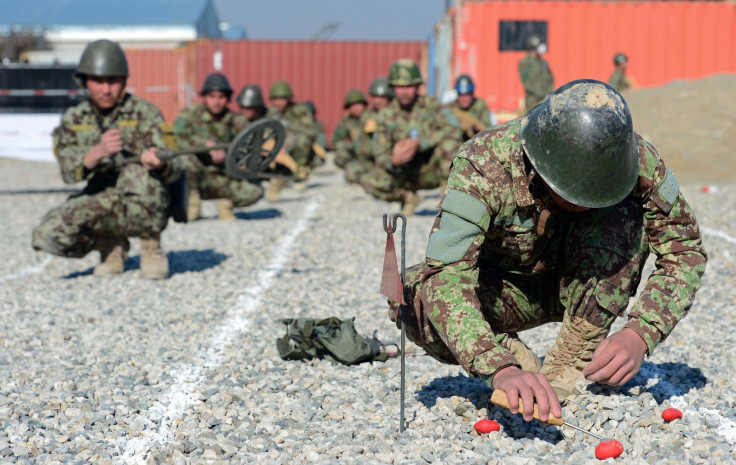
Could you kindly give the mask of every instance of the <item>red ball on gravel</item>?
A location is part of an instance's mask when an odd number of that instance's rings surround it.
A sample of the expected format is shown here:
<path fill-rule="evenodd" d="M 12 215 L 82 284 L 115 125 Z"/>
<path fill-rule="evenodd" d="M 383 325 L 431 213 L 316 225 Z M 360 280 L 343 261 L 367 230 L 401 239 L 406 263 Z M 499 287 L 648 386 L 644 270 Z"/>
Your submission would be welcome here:
<path fill-rule="evenodd" d="M 681 419 L 683 415 L 681 411 L 677 409 L 673 408 L 668 408 L 662 412 L 662 417 L 665 421 L 670 422 L 676 419 Z"/>
<path fill-rule="evenodd" d="M 623 453 L 624 449 L 622 443 L 616 440 L 611 440 L 602 442 L 597 446 L 595 451 L 595 455 L 597 459 L 604 460 L 610 458 L 615 458 L 619 456 Z"/>
<path fill-rule="evenodd" d="M 499 431 L 500 427 L 499 423 L 493 420 L 485 419 L 477 421 L 474 425 L 475 430 L 480 434 L 487 434 L 494 431 Z"/>

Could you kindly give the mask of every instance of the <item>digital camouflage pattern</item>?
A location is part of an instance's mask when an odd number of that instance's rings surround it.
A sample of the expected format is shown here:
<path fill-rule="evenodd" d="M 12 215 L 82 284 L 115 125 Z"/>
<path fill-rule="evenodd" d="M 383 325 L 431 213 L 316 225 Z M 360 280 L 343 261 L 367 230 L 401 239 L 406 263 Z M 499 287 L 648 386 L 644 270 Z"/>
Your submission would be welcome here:
<path fill-rule="evenodd" d="M 335 152 L 335 164 L 343 169 L 348 162 L 357 158 L 357 144 L 361 136 L 362 128 L 361 118 L 350 115 L 346 115 L 340 119 L 334 131 L 332 141 Z"/>
<path fill-rule="evenodd" d="M 274 118 L 282 122 L 286 130 L 287 135 L 284 148 L 294 159 L 297 163 L 299 167 L 298 171 L 308 170 L 313 164 L 313 154 L 312 147 L 317 138 L 313 117 L 307 106 L 301 103 L 289 102 L 282 114 L 276 107 L 270 107 L 267 112 L 267 117 Z M 295 172 L 295 179 L 300 181 L 300 174 Z"/>
<path fill-rule="evenodd" d="M 639 298 L 628 314 L 627 327 L 637 332 L 647 344 L 649 355 L 688 312 L 700 283 L 707 259 L 694 214 L 680 192 L 676 181 L 654 148 L 637 135 L 640 152 L 640 173 L 637 185 L 628 197 L 614 206 L 571 214 L 558 209 L 525 158 L 519 135 L 520 118 L 481 133 L 462 147 L 454 162 L 447 189 L 430 236 L 426 262 L 406 270 L 407 336 L 437 359 L 447 363 L 458 363 L 469 373 L 489 381 L 498 369 L 519 363 L 505 347 L 509 334 L 561 319 L 567 313 L 602 328 L 609 328 L 616 318 L 625 314 L 629 298 L 635 294 L 648 253 L 656 254 L 656 269 L 648 278 Z M 389 317 L 397 321 L 398 304 L 392 302 Z"/>
<path fill-rule="evenodd" d="M 618 91 L 623 92 L 629 89 L 631 82 L 630 78 L 628 78 L 623 70 L 619 69 L 615 69 L 609 78 L 609 85 Z"/>
<path fill-rule="evenodd" d="M 554 91 L 554 79 L 548 63 L 543 57 L 534 55 L 529 53 L 518 63 L 518 69 L 521 81 L 525 91 L 525 104 L 527 112 L 539 104 L 549 95 Z"/>
<path fill-rule="evenodd" d="M 214 164 L 209 153 L 201 153 L 194 155 L 184 155 L 180 157 L 187 174 L 187 179 L 190 189 L 198 191 L 201 199 L 231 199 L 235 207 L 245 207 L 253 204 L 263 197 L 263 190 L 259 184 L 246 180 L 238 180 L 230 177 L 226 172 L 224 163 L 220 164 Z M 177 117 L 174 123 L 174 128 L 181 148 L 189 148 L 206 146 L 208 140 L 218 144 L 230 143 L 238 133 L 247 127 L 249 123 L 245 117 L 226 109 L 224 115 L 216 120 L 203 104 L 193 104 L 183 110 Z"/>
<path fill-rule="evenodd" d="M 467 110 L 461 108 L 457 100 L 456 100 L 447 105 L 453 112 L 459 121 L 463 130 L 463 142 L 468 140 L 476 134 L 484 129 L 488 128 L 492 125 L 490 115 L 490 111 L 484 99 L 480 98 L 474 98 L 473 102 Z"/>
<path fill-rule="evenodd" d="M 441 106 L 437 99 L 427 96 L 419 96 L 410 111 L 402 110 L 398 101 L 394 100 L 377 114 L 377 128 L 374 136 L 373 147 L 374 167 L 361 177 L 360 184 L 371 194 L 380 199 L 388 201 L 397 201 L 402 199 L 405 192 L 436 188 L 447 178 L 453 158 L 461 142 L 462 136 L 459 123 L 451 112 Z M 412 129 L 416 129 L 419 140 L 419 151 L 413 159 L 405 165 L 394 167 L 390 163 L 394 145 L 401 140 L 410 137 Z"/>
<path fill-rule="evenodd" d="M 367 173 L 375 166 L 374 151 L 374 136 L 378 127 L 377 122 L 377 112 L 366 110 L 361 114 L 360 121 L 360 125 L 357 139 L 354 143 L 355 157 L 346 163 L 344 167 L 346 181 L 352 183 L 359 183 L 362 176 Z"/>
<path fill-rule="evenodd" d="M 89 181 L 81 193 L 73 196 L 60 206 L 47 213 L 39 226 L 34 229 L 32 244 L 35 249 L 66 257 L 83 257 L 93 249 L 97 238 L 155 237 L 167 226 L 170 197 L 166 185 L 176 180 L 180 173 L 176 163 L 169 161 L 162 170 L 149 171 L 140 163 L 117 165 L 111 160 L 102 162 L 93 170 L 86 169 L 83 164 L 84 155 L 100 142 L 103 132 L 114 127 L 122 131 L 123 149 L 115 159 L 138 157 L 147 149 L 154 147 L 160 149 L 176 148 L 176 137 L 156 106 L 137 97 L 125 94 L 121 102 L 105 118 L 99 115 L 88 100 L 70 108 L 62 115 L 60 126 L 53 131 L 54 152 L 59 163 L 62 179 L 67 183 Z"/>

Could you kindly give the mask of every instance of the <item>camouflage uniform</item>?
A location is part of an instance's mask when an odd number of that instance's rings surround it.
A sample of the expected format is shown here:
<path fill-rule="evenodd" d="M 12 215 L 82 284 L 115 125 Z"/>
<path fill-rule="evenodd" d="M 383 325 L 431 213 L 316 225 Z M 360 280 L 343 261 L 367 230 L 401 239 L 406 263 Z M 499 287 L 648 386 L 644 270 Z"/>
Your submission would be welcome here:
<path fill-rule="evenodd" d="M 377 112 L 367 110 L 361 113 L 359 130 L 357 139 L 354 143 L 355 157 L 346 163 L 344 167 L 346 181 L 353 183 L 359 183 L 362 176 L 370 171 L 375 166 L 374 151 L 374 137 L 377 127 Z"/>
<path fill-rule="evenodd" d="M 623 70 L 619 69 L 615 69 L 609 79 L 609 84 L 615 89 L 620 92 L 624 92 L 629 88 L 631 83 L 629 78 L 628 78 Z"/>
<path fill-rule="evenodd" d="M 525 91 L 525 104 L 527 112 L 539 104 L 549 95 L 554 91 L 554 78 L 547 61 L 541 56 L 536 57 L 529 53 L 518 63 L 518 69 L 521 81 Z"/>
<path fill-rule="evenodd" d="M 224 164 L 214 164 L 209 153 L 182 156 L 190 188 L 199 192 L 202 199 L 231 199 L 234 207 L 245 207 L 253 204 L 263 197 L 263 190 L 259 184 L 244 180 L 233 179 L 227 175 Z M 231 142 L 239 132 L 248 126 L 248 122 L 242 115 L 226 110 L 224 115 L 216 121 L 203 104 L 194 104 L 183 110 L 175 120 L 174 127 L 181 148 L 187 148 L 204 146 L 208 140 L 220 144 Z"/>
<path fill-rule="evenodd" d="M 276 107 L 270 107 L 267 112 L 267 116 L 281 121 L 285 128 L 287 133 L 287 137 L 284 148 L 294 159 L 297 163 L 299 167 L 297 173 L 294 173 L 296 180 L 303 180 L 305 176 L 309 173 L 312 163 L 312 146 L 315 141 L 317 136 L 312 115 L 308 108 L 303 103 L 289 102 L 282 115 Z"/>
<path fill-rule="evenodd" d="M 429 239 L 426 262 L 407 270 L 405 294 L 408 337 L 437 359 L 447 363 L 458 363 L 469 373 L 490 382 L 493 375 L 503 367 L 520 364 L 505 346 L 512 333 L 562 319 L 565 313 L 580 317 L 597 327 L 609 328 L 616 318 L 623 315 L 640 282 L 642 269 L 650 252 L 655 252 L 657 269 L 648 279 L 639 299 L 629 313 L 627 327 L 637 332 L 647 344 L 649 354 L 670 334 L 678 321 L 686 315 L 700 286 L 706 258 L 695 217 L 679 190 L 677 182 L 653 147 L 637 135 L 640 160 L 639 178 L 632 193 L 616 205 L 573 214 L 559 210 L 524 155 L 519 134 L 521 118 L 483 132 L 462 147 L 454 162 L 447 189 Z M 398 304 L 392 303 L 389 317 L 397 321 Z"/>
<path fill-rule="evenodd" d="M 488 128 L 492 125 L 490 115 L 490 111 L 484 99 L 480 98 L 474 98 L 473 102 L 467 110 L 461 108 L 457 100 L 452 102 L 448 106 L 455 114 L 463 127 L 463 142 L 468 140 L 476 134 L 484 129 Z M 463 113 L 470 114 L 475 120 L 472 125 L 465 125 L 462 116 Z"/>
<path fill-rule="evenodd" d="M 61 124 L 53 132 L 54 152 L 59 162 L 62 178 L 66 183 L 89 182 L 80 194 L 71 196 L 65 203 L 47 213 L 39 226 L 34 229 L 32 244 L 35 249 L 66 257 L 80 258 L 89 253 L 100 238 L 125 238 L 129 237 L 156 238 L 167 225 L 170 199 L 166 184 L 178 179 L 178 171 L 170 160 L 162 170 L 150 171 L 139 163 L 131 163 L 118 168 L 110 161 L 103 161 L 93 170 L 86 169 L 83 164 L 84 155 L 99 143 L 105 130 L 118 127 L 122 132 L 123 150 L 115 159 L 139 156 L 148 148 L 168 149 L 176 146 L 175 136 L 156 106 L 137 97 L 125 94 L 122 100 L 110 114 L 101 118 L 88 100 L 68 109 L 61 118 Z"/>
<path fill-rule="evenodd" d="M 375 163 L 372 169 L 361 177 L 360 184 L 370 193 L 376 197 L 387 201 L 398 201 L 402 199 L 404 192 L 435 188 L 447 179 L 451 163 L 461 141 L 461 133 L 458 122 L 449 110 L 443 108 L 435 98 L 427 96 L 418 96 L 411 110 L 407 111 L 400 108 L 399 100 L 394 100 L 385 108 L 380 111 L 377 118 L 377 129 L 374 135 L 373 152 Z M 410 137 L 412 129 L 416 129 L 420 143 L 418 152 L 414 158 L 404 165 L 396 167 L 390 164 L 394 145 L 402 139 Z"/>
<path fill-rule="evenodd" d="M 355 159 L 357 155 L 357 148 L 356 144 L 359 138 L 362 127 L 362 118 L 355 117 L 351 115 L 346 115 L 341 118 L 337 125 L 333 134 L 333 147 L 335 151 L 335 164 L 343 169 L 347 163 Z"/>

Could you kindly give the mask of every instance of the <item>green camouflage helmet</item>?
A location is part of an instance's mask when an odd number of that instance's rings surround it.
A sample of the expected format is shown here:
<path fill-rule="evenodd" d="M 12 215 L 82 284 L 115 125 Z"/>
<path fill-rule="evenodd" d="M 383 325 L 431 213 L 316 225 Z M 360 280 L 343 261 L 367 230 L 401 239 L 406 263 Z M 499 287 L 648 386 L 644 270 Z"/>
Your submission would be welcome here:
<path fill-rule="evenodd" d="M 367 101 L 363 93 L 360 90 L 354 89 L 348 92 L 345 97 L 344 104 L 344 108 L 348 109 L 347 108 L 353 104 L 360 103 L 367 104 Z"/>
<path fill-rule="evenodd" d="M 119 76 L 128 77 L 129 75 L 127 59 L 120 45 L 115 42 L 105 39 L 101 39 L 92 42 L 87 45 L 83 52 L 78 66 L 75 73 L 78 78 L 84 76 Z"/>
<path fill-rule="evenodd" d="M 233 90 L 227 78 L 223 73 L 215 72 L 208 75 L 205 79 L 200 92 L 201 96 L 213 91 L 219 91 L 225 93 L 229 98 L 232 94 Z"/>
<path fill-rule="evenodd" d="M 412 86 L 421 84 L 423 80 L 417 64 L 414 60 L 408 59 L 399 59 L 392 64 L 389 71 L 388 81 L 391 86 Z"/>
<path fill-rule="evenodd" d="M 391 98 L 395 97 L 389 84 L 388 79 L 384 77 L 379 77 L 374 80 L 370 85 L 369 94 L 372 96 Z"/>
<path fill-rule="evenodd" d="M 276 81 L 272 86 L 269 93 L 269 99 L 280 98 L 285 98 L 289 99 L 293 98 L 293 92 L 290 85 L 285 81 Z"/>
<path fill-rule="evenodd" d="M 255 84 L 247 84 L 240 92 L 237 97 L 237 102 L 241 108 L 265 108 L 265 104 L 261 88 Z"/>
<path fill-rule="evenodd" d="M 537 48 L 538 46 L 542 44 L 542 39 L 537 35 L 535 34 L 528 37 L 525 42 L 526 50 L 533 50 Z"/>
<path fill-rule="evenodd" d="M 559 88 L 523 118 L 521 124 L 521 140 L 524 150 L 535 170 L 552 190 L 571 203 L 582 207 L 599 208 L 615 205 L 629 195 L 637 181 L 639 170 L 639 153 L 629 109 L 623 97 L 610 86 L 600 81 L 585 79 L 570 82 Z"/>
<path fill-rule="evenodd" d="M 614 65 L 617 65 L 622 64 L 627 62 L 628 60 L 627 56 L 623 53 L 618 53 L 614 55 L 614 60 L 613 58 Z"/>

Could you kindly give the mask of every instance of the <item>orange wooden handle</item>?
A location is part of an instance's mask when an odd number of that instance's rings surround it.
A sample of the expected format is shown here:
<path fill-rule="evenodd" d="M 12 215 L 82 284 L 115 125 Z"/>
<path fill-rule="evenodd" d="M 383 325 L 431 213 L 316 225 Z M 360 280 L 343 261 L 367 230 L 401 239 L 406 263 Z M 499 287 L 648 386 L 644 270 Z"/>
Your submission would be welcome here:
<path fill-rule="evenodd" d="M 509 405 L 508 398 L 505 392 L 497 389 L 493 391 L 491 398 L 491 402 L 496 405 L 500 406 L 504 408 L 509 409 Z M 553 425 L 559 426 L 563 425 L 564 419 L 555 417 L 550 413 L 549 419 L 545 423 Z M 538 411 L 538 407 L 535 403 L 533 414 L 533 418 L 541 422 Z M 519 411 L 521 412 L 523 409 L 521 398 L 519 400 Z"/>

